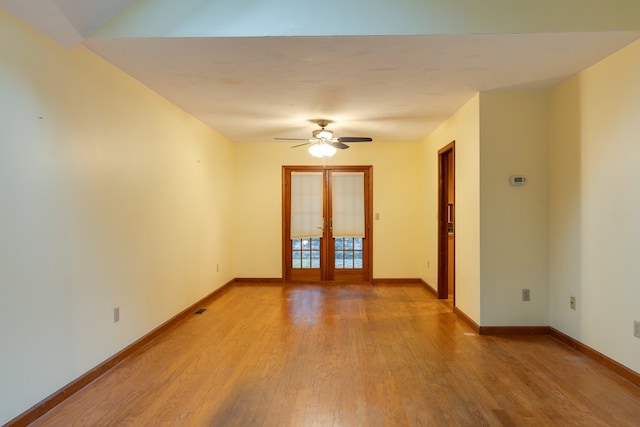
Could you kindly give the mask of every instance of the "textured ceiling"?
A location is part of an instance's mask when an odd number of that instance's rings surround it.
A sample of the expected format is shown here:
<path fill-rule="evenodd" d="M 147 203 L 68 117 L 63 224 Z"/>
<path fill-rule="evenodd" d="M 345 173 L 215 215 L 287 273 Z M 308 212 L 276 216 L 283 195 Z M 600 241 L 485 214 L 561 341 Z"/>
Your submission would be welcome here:
<path fill-rule="evenodd" d="M 132 0 L 0 0 L 0 6 L 66 46 L 82 44 L 235 142 L 265 142 L 277 137 L 309 137 L 314 126 L 308 120 L 323 118 L 335 121 L 330 127 L 339 136 L 369 136 L 381 142 L 419 141 L 426 136 L 475 94 L 480 91 L 517 89 L 536 90 L 548 89 L 599 61 L 640 37 L 640 32 L 591 32 L 515 34 L 282 37 L 225 37 L 101 38 L 91 37 L 90 33 L 129 4 Z"/>
<path fill-rule="evenodd" d="M 95 52 L 236 142 L 258 142 L 271 140 L 275 137 L 308 137 L 314 127 L 307 120 L 321 118 L 333 120 L 331 128 L 341 136 L 371 136 L 377 141 L 418 141 L 427 135 L 479 91 L 517 89 L 547 89 L 591 65 L 636 38 L 637 34 L 603 33 L 449 36 L 314 37 L 127 39 L 97 39 L 84 42 Z"/>

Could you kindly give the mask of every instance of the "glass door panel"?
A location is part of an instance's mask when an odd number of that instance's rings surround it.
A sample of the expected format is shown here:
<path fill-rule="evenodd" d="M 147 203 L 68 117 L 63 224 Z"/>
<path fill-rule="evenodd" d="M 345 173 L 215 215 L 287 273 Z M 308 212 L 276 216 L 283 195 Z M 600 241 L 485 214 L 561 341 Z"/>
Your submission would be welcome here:
<path fill-rule="evenodd" d="M 335 244 L 335 269 L 363 269 L 363 238 L 359 237 L 341 237 L 339 238 L 334 238 Z"/>
<path fill-rule="evenodd" d="M 292 269 L 320 269 L 320 238 L 301 238 L 299 239 L 292 239 Z"/>
<path fill-rule="evenodd" d="M 300 281 L 314 281 L 325 280 L 323 257 L 324 245 L 326 208 L 325 197 L 325 171 L 307 170 L 291 170 L 284 174 L 285 184 L 285 233 L 287 237 L 285 244 L 285 276 L 287 280 Z"/>
<path fill-rule="evenodd" d="M 329 194 L 330 192 L 331 235 L 333 242 L 333 249 L 330 275 L 332 280 L 343 281 L 361 281 L 368 280 L 363 261 L 363 241 L 367 236 L 366 228 L 367 220 L 366 186 L 365 184 L 367 176 L 363 170 L 347 170 L 345 171 L 331 171 Z"/>

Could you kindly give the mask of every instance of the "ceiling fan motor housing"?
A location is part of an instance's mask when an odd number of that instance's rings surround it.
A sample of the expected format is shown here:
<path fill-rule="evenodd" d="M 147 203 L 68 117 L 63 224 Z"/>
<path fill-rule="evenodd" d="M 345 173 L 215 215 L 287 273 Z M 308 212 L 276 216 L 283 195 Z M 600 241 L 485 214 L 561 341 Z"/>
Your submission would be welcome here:
<path fill-rule="evenodd" d="M 315 119 L 317 120 L 312 120 L 311 122 L 316 124 L 322 128 L 324 128 L 333 122 L 331 120 L 323 119 Z"/>

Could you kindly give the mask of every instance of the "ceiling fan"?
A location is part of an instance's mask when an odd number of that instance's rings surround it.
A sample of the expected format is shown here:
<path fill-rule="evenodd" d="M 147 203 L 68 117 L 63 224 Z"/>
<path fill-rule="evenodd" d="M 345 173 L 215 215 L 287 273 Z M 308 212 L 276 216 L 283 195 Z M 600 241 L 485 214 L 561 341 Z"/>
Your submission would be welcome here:
<path fill-rule="evenodd" d="M 296 148 L 301 146 L 310 145 L 309 150 L 311 154 L 317 157 L 329 157 L 336 153 L 336 149 L 346 149 L 350 147 L 345 143 L 371 142 L 373 138 L 367 137 L 334 137 L 334 132 L 326 128 L 332 121 L 324 119 L 310 120 L 320 128 L 312 131 L 312 137 L 307 139 L 301 138 L 274 138 L 278 140 L 308 141 L 304 143 L 292 146 L 291 148 Z"/>

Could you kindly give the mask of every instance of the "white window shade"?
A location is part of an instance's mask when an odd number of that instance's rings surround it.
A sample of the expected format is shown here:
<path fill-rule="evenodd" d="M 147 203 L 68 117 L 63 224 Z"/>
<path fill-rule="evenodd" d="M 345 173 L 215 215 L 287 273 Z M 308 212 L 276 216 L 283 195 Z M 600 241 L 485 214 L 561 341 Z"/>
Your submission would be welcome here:
<path fill-rule="evenodd" d="M 333 237 L 365 237 L 364 208 L 364 173 L 360 172 L 333 172 L 332 177 L 332 221 Z"/>
<path fill-rule="evenodd" d="M 323 233 L 323 176 L 322 172 L 291 172 L 291 239 L 303 238 L 322 237 Z"/>

